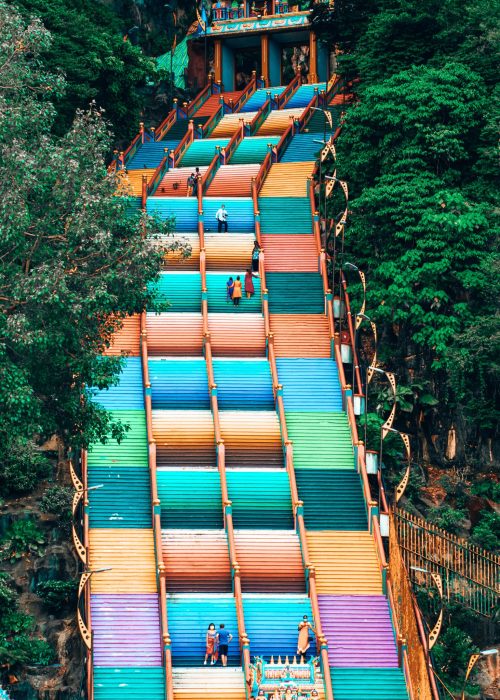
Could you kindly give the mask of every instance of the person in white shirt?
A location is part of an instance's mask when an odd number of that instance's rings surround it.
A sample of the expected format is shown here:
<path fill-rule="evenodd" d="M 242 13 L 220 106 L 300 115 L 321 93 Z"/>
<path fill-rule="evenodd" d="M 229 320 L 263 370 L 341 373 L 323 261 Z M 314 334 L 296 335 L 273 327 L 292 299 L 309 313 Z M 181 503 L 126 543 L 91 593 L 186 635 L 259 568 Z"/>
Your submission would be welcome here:
<path fill-rule="evenodd" d="M 215 216 L 218 223 L 218 230 L 219 234 L 223 230 L 227 233 L 228 227 L 227 222 L 228 214 L 224 204 L 221 204 L 220 208 L 217 211 Z"/>

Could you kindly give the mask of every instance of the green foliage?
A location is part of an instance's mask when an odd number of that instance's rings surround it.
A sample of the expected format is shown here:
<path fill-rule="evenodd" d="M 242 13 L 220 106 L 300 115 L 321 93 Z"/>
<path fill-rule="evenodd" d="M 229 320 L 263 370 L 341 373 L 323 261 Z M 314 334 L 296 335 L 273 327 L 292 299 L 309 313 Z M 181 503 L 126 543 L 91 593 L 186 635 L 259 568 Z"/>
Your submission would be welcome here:
<path fill-rule="evenodd" d="M 473 529 L 471 540 L 476 545 L 485 549 L 498 553 L 500 550 L 500 516 L 495 512 L 483 512 L 478 523 Z"/>
<path fill-rule="evenodd" d="M 485 497 L 495 502 L 500 502 L 500 483 L 491 481 L 490 479 L 486 479 L 482 481 L 477 481 L 472 485 L 471 489 L 471 493 L 476 495 Z"/>
<path fill-rule="evenodd" d="M 106 171 L 105 158 L 111 147 L 110 133 L 101 113 L 94 108 L 77 114 L 69 130 L 60 137 L 51 133 L 56 113 L 51 100 L 64 95 L 64 82 L 58 74 L 46 72 L 44 57 L 51 45 L 51 37 L 36 18 L 28 26 L 10 6 L 0 0 L 0 219 L 1 238 L 0 243 L 0 380 L 0 490 L 4 494 L 29 490 L 46 470 L 46 463 L 35 448 L 54 434 L 74 448 L 108 438 L 124 439 L 128 428 L 113 420 L 104 408 L 91 401 L 90 386 L 103 388 L 116 382 L 122 359 L 102 355 L 124 318 L 155 302 L 147 284 L 156 280 L 165 251 L 175 244 L 168 240 L 169 225 L 139 213 L 136 200 L 116 196 L 117 178 Z"/>
<path fill-rule="evenodd" d="M 16 0 L 15 4 L 23 13 L 25 17 L 39 16 L 52 36 L 52 44 L 41 53 L 41 60 L 48 71 L 55 73 L 63 71 L 67 86 L 65 92 L 59 95 L 55 103 L 59 118 L 54 126 L 60 135 L 70 127 L 77 109 L 87 109 L 91 101 L 103 108 L 116 133 L 122 138 L 133 137 L 137 131 L 147 92 L 147 85 L 160 79 L 154 60 L 143 55 L 141 49 L 122 39 L 128 28 L 113 11 L 102 4 L 86 0 Z"/>
<path fill-rule="evenodd" d="M 471 637 L 459 627 L 453 626 L 449 626 L 441 635 L 433 650 L 433 656 L 439 667 L 446 683 L 453 691 L 461 691 L 465 672 L 471 654 L 479 649 L 473 645 Z M 472 690 L 472 686 L 468 686 L 468 690 Z"/>
<path fill-rule="evenodd" d="M 50 580 L 38 584 L 36 591 L 37 595 L 41 598 L 48 609 L 57 612 L 76 605 L 78 584 L 76 580 Z"/>
<path fill-rule="evenodd" d="M 431 508 L 428 513 L 428 520 L 443 529 L 454 534 L 457 534 L 463 526 L 468 513 L 463 509 L 456 509 L 448 505 L 443 505 L 443 506 Z"/>
<path fill-rule="evenodd" d="M 72 517 L 72 508 L 73 492 L 71 488 L 55 485 L 48 488 L 44 493 L 40 502 L 40 510 L 43 512 L 57 515 L 61 524 L 66 524 L 70 522 Z"/>
<path fill-rule="evenodd" d="M 12 561 L 31 555 L 29 554 L 40 555 L 43 551 L 43 546 L 45 542 L 44 534 L 33 520 L 16 520 L 9 528 L 1 540 L 0 547 L 0 560 L 8 560 Z"/>

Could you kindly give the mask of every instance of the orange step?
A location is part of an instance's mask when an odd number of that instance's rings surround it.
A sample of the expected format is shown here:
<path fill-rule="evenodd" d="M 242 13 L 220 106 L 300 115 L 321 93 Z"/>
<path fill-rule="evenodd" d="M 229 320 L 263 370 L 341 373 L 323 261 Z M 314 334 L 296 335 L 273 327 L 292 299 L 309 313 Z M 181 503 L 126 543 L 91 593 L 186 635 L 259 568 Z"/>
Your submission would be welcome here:
<path fill-rule="evenodd" d="M 89 566 L 91 570 L 111 567 L 112 569 L 95 574 L 92 578 L 91 583 L 92 593 L 157 593 L 156 571 L 153 533 L 152 529 L 90 529 Z"/>
<path fill-rule="evenodd" d="M 220 106 L 220 100 L 221 96 L 228 105 L 232 99 L 235 103 L 239 98 L 242 91 L 233 91 L 231 92 L 227 92 L 220 94 L 211 95 L 201 106 L 196 112 L 193 118 L 194 124 L 197 125 L 197 117 L 212 116 Z"/>
<path fill-rule="evenodd" d="M 113 335 L 112 341 L 110 347 L 105 350 L 105 355 L 118 355 L 125 354 L 135 356 L 140 356 L 140 315 L 133 316 L 122 319 L 122 328 Z"/>
<path fill-rule="evenodd" d="M 187 179 L 195 171 L 195 167 L 181 167 L 177 168 L 172 168 L 165 173 L 155 192 L 155 196 L 173 196 L 177 197 L 182 196 L 187 196 Z M 205 173 L 209 166 L 200 166 L 200 172 L 202 176 Z"/>
<path fill-rule="evenodd" d="M 212 353 L 216 357 L 265 357 L 266 349 L 264 318 L 261 314 L 242 314 L 238 316 L 233 314 L 219 313 L 208 313 L 208 323 L 211 340 Z"/>
<path fill-rule="evenodd" d="M 214 427 L 212 415 L 209 410 L 152 410 L 153 436 L 156 443 L 157 466 L 194 467 L 216 466 Z"/>
<path fill-rule="evenodd" d="M 242 405 L 241 410 L 237 411 L 228 410 L 219 412 L 222 437 L 225 443 L 226 461 L 226 467 L 244 468 L 278 468 L 283 467 L 283 456 L 280 427 L 277 415 L 274 411 L 251 411 L 245 410 L 246 406 Z"/>
<path fill-rule="evenodd" d="M 211 138 L 220 137 L 231 137 L 239 129 L 242 119 L 246 123 L 251 121 L 256 116 L 257 112 L 248 112 L 244 113 L 239 113 L 227 114 L 221 118 L 210 135 Z"/>
<path fill-rule="evenodd" d="M 169 271 L 199 271 L 200 267 L 200 249 L 199 238 L 197 234 L 176 234 L 172 236 L 165 237 L 165 244 L 170 244 L 178 241 L 180 244 L 188 244 L 190 249 L 190 253 L 187 257 L 183 255 L 181 250 L 172 250 L 167 253 L 164 259 L 164 267 Z"/>
<path fill-rule="evenodd" d="M 251 196 L 251 180 L 256 177 L 260 169 L 260 164 L 252 164 L 250 165 L 222 165 L 218 170 L 214 178 L 207 191 L 208 196 L 219 197 L 230 196 L 247 197 Z"/>
<path fill-rule="evenodd" d="M 269 272 L 316 272 L 318 269 L 318 255 L 314 238 L 311 234 L 299 235 L 275 234 L 277 235 L 262 235 L 262 243 L 265 256 L 265 269 Z"/>
<path fill-rule="evenodd" d="M 251 234 L 220 233 L 222 234 L 205 234 L 206 265 L 208 271 L 222 270 L 226 271 L 234 268 L 242 271 L 246 269 L 251 269 L 251 256 L 255 237 Z"/>
<path fill-rule="evenodd" d="M 237 561 L 240 566 L 242 588 L 243 592 L 256 592 L 269 593 L 280 592 L 301 593 L 305 592 L 305 583 L 299 539 L 295 531 L 271 530 L 235 530 L 235 537 Z"/>
<path fill-rule="evenodd" d="M 130 195 L 138 197 L 142 196 L 142 180 L 143 176 L 146 176 L 148 183 L 155 171 L 155 169 L 138 169 L 129 171 L 123 170 L 117 171 L 118 184 L 117 189 L 117 194 L 125 196 Z"/>
<path fill-rule="evenodd" d="M 328 323 L 327 317 L 319 314 L 270 314 L 270 327 L 274 337 L 274 346 L 277 357 L 306 358 L 316 357 L 321 358 L 327 358 L 331 357 L 331 352 Z"/>
<path fill-rule="evenodd" d="M 318 593 L 322 594 L 359 595 L 365 595 L 382 594 L 382 578 L 373 537 L 369 532 L 351 531 L 308 531 L 307 538 L 310 558 L 316 569 L 316 581 Z"/>
<path fill-rule="evenodd" d="M 168 593 L 205 591 L 210 592 L 230 592 L 232 588 L 231 570 L 229 560 L 227 539 L 225 530 L 172 530 L 162 531 L 162 553 L 166 571 Z"/>
<path fill-rule="evenodd" d="M 272 165 L 261 189 L 258 197 L 308 197 L 308 186 L 307 179 L 311 177 L 315 165 L 314 161 L 307 162 L 283 163 L 276 163 Z"/>
<path fill-rule="evenodd" d="M 258 130 L 256 135 L 281 135 L 287 129 L 293 118 L 298 119 L 304 110 L 304 108 L 294 108 L 290 109 L 276 110 L 271 111 L 266 119 Z"/>
<path fill-rule="evenodd" d="M 148 352 L 150 356 L 202 356 L 203 323 L 201 313 L 167 313 L 162 314 L 148 313 L 146 319 L 146 325 L 148 345 Z"/>
<path fill-rule="evenodd" d="M 173 667 L 173 679 L 174 691 L 176 700 L 245 700 L 245 688 L 243 672 L 240 666 L 223 668 L 219 665 L 212 667 Z"/>

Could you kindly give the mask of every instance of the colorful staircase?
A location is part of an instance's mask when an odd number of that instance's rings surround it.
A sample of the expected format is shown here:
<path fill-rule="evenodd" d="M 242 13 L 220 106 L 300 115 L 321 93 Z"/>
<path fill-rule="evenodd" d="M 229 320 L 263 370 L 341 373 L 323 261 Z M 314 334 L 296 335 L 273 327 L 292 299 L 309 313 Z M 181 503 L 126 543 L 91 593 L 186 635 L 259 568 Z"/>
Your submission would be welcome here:
<path fill-rule="evenodd" d="M 310 121 L 298 121 L 322 84 L 299 86 L 282 109 L 271 110 L 254 136 L 245 136 L 203 193 L 200 216 L 197 199 L 174 187 L 195 165 L 205 169 L 238 128 L 241 113 L 223 115 L 209 138 L 192 141 L 177 167 L 166 173 L 154 195 L 147 198 L 146 211 L 172 221 L 176 236 L 186 237 L 193 249 L 190 260 L 169 254 L 156 288 L 158 298 L 169 303 L 168 310 L 128 319 L 107 352 L 128 354 L 118 385 L 94 397 L 131 428 L 123 441 L 93 446 L 88 455 L 88 484 L 103 487 L 89 493 L 90 564 L 93 569 L 112 568 L 91 578 L 90 609 L 94 635 L 94 697 L 98 700 L 166 698 L 168 681 L 172 683 L 169 700 L 244 700 L 250 658 L 295 655 L 298 623 L 306 613 L 325 637 L 317 679 L 321 695 L 331 682 L 334 700 L 406 700 L 408 693 L 399 659 L 380 551 L 368 526 L 367 505 L 356 458 L 341 379 L 344 371 L 334 362 L 333 328 L 325 295 L 317 233 L 313 228 L 310 190 L 318 135 L 324 127 L 315 112 Z M 260 276 L 254 277 L 255 295 L 235 307 L 226 296 L 227 277 L 245 276 L 256 236 L 261 244 Z M 234 638 L 229 647 L 229 668 L 203 666 L 207 626 L 224 622 Z M 277 162 L 265 157 L 293 120 L 295 133 Z M 243 107 L 246 121 L 268 100 L 266 90 L 256 90 Z M 194 114 L 207 119 L 219 110 L 219 95 L 211 95 Z M 229 214 L 229 232 L 218 234 L 214 213 L 224 201 Z"/>

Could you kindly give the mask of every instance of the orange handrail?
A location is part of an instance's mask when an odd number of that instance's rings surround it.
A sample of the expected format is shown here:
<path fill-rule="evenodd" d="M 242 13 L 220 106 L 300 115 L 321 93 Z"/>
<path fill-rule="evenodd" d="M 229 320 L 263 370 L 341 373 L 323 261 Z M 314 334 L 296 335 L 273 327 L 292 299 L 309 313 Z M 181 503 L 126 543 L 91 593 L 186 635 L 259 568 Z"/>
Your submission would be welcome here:
<path fill-rule="evenodd" d="M 221 155 L 223 164 L 227 164 L 236 149 L 244 138 L 244 132 L 245 128 L 243 116 L 240 120 L 240 125 L 231 138 L 229 142 L 225 147 L 221 149 Z"/>
<path fill-rule="evenodd" d="M 94 700 L 93 663 L 93 639 L 92 622 L 90 600 L 90 579 L 85 586 L 84 597 L 85 623 L 90 634 L 92 649 L 86 649 L 86 657 L 85 661 L 87 693 L 88 700 Z M 88 509 L 89 505 L 88 494 L 88 455 L 87 450 L 81 450 L 81 479 L 84 491 L 83 498 L 83 543 L 85 550 L 85 565 L 86 569 L 90 569 L 89 552 L 90 537 L 89 528 L 89 518 Z"/>
<path fill-rule="evenodd" d="M 160 501 L 158 496 L 156 466 L 156 445 L 153 433 L 152 408 L 151 386 L 149 376 L 146 317 L 146 311 L 142 311 L 140 320 L 141 360 L 148 445 L 148 462 L 150 477 L 152 508 L 152 519 L 156 567 L 157 571 L 157 584 L 159 588 L 161 629 L 163 653 L 166 679 L 165 696 L 169 700 L 173 698 L 173 685 L 171 643 L 168 628 L 165 569 L 161 556 L 162 548 L 160 510 Z"/>
<path fill-rule="evenodd" d="M 205 172 L 202 176 L 199 183 L 199 190 L 203 193 L 207 190 L 215 175 L 221 163 L 220 164 L 221 159 L 220 146 L 216 146 L 216 152 L 210 164 Z"/>
<path fill-rule="evenodd" d="M 192 119 L 190 118 L 187 131 L 183 138 L 179 143 L 175 149 L 176 150 L 171 151 L 171 159 L 170 168 L 178 167 L 178 164 L 187 149 L 190 146 L 194 139 L 194 124 Z"/>
<path fill-rule="evenodd" d="M 165 172 L 167 172 L 169 168 L 168 161 L 168 157 L 169 156 L 165 155 L 156 169 L 151 178 L 147 184 L 146 192 L 146 196 L 150 196 L 153 195 L 161 181 Z M 143 199 L 142 206 L 144 209 L 146 205 L 146 201 L 144 198 L 144 187 L 143 189 Z"/>

